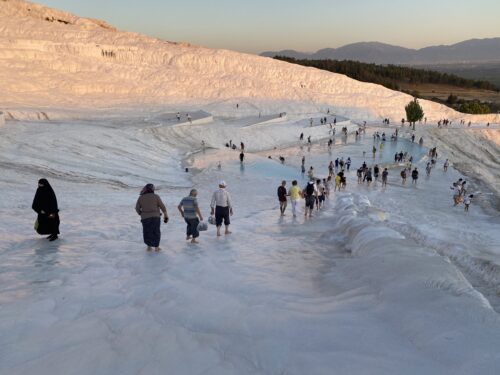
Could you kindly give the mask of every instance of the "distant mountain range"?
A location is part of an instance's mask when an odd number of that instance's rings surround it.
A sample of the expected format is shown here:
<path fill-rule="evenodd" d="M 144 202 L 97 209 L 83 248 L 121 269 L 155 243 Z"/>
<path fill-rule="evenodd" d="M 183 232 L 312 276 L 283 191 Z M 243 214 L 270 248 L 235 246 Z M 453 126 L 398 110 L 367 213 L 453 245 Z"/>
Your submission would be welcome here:
<path fill-rule="evenodd" d="M 419 49 L 412 49 L 376 42 L 364 42 L 349 44 L 339 48 L 327 48 L 319 50 L 314 53 L 304 53 L 293 50 L 271 51 L 267 51 L 260 54 L 261 56 L 272 57 L 277 55 L 301 59 L 321 59 L 352 60 L 369 63 L 383 64 L 412 65 L 434 64 L 467 63 L 483 63 L 500 62 L 500 38 L 490 38 L 486 39 L 473 39 L 450 45 L 431 46 Z"/>

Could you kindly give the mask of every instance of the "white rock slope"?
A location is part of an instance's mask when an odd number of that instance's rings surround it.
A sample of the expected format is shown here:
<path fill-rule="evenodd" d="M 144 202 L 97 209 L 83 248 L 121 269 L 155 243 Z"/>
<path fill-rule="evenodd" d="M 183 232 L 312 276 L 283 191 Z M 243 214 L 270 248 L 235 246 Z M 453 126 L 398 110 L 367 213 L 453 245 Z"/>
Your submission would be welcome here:
<path fill-rule="evenodd" d="M 404 115 L 404 106 L 412 97 L 372 84 L 362 83 L 341 75 L 298 66 L 266 58 L 224 50 L 217 50 L 163 41 L 138 34 L 118 31 L 101 21 L 80 18 L 70 14 L 20 0 L 2 0 L 0 8 L 0 80 L 2 86 L 0 101 L 9 114 L 16 113 L 27 118 L 26 111 L 35 109 L 80 108 L 140 107 L 187 103 L 203 105 L 227 101 L 228 106 L 238 102 L 246 102 L 264 112 L 317 110 L 330 107 L 338 114 L 362 120 L 384 117 L 399 119 Z M 428 119 L 465 117 L 456 112 L 438 104 L 422 101 Z M 472 121 L 499 121 L 493 116 L 483 116 Z"/>

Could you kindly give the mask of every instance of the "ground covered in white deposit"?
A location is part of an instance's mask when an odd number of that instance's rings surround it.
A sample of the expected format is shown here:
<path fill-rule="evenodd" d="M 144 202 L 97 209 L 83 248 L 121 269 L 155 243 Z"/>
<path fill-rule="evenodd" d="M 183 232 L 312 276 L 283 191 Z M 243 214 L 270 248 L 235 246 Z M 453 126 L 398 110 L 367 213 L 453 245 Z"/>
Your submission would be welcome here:
<path fill-rule="evenodd" d="M 101 21 L 87 19 L 20 0 L 2 0 L 0 8 L 0 374 L 48 374 L 217 374 L 497 374 L 500 367 L 500 222 L 499 115 L 466 116 L 436 103 L 421 101 L 426 118 L 414 131 L 401 126 L 398 141 L 389 141 L 412 96 L 335 74 L 256 56 L 158 40 L 137 34 L 119 31 Z M 329 160 L 352 158 L 346 189 L 332 194 L 321 211 L 306 219 L 301 205 L 298 217 L 279 215 L 276 189 L 282 180 L 307 183 L 299 165 L 303 155 L 318 177 L 327 177 Z M 185 225 L 175 206 L 196 186 L 202 211 L 208 217 L 210 197 L 220 179 L 226 180 L 235 205 L 231 234 L 217 239 L 213 225 L 201 235 L 199 246 L 185 242 Z M 134 208 L 140 189 L 152 182 L 168 208 L 171 221 L 162 227 L 162 252 L 149 254 L 142 242 L 141 224 Z M 53 243 L 37 236 L 32 227 L 36 217 L 30 206 L 40 177 L 49 179 L 57 195 L 62 225 L 60 238 Z M 388 186 L 358 184 L 355 171 L 363 162 L 389 168 Z M 393 162 L 395 152 L 408 152 L 421 172 L 417 186 L 400 184 L 399 172 L 404 166 Z M 451 184 L 462 176 L 474 198 L 469 212 L 452 204 Z M 430 176 L 425 175 L 428 148 L 437 147 L 439 156 Z M 224 145 L 245 143 L 245 162 L 238 162 L 238 154 Z M 388 135 L 383 147 L 371 137 L 375 131 Z M 355 130 L 366 121 L 367 133 L 355 138 Z M 437 129 L 437 121 L 447 118 L 453 125 Z M 423 147 L 409 140 L 412 134 L 423 138 Z M 441 165 L 449 157 L 452 166 L 445 173 Z M 326 146 L 334 128 L 336 132 L 331 149 Z M 384 118 L 390 119 L 391 126 L 381 127 Z M 299 142 L 301 132 L 311 143 Z"/>
<path fill-rule="evenodd" d="M 232 117 L 214 117 L 212 123 L 173 125 L 170 115 L 84 121 L 38 122 L 9 122 L 1 129 L 0 280 L 0 373 L 13 374 L 311 374 L 473 374 L 495 374 L 500 366 L 499 282 L 500 246 L 498 211 L 490 207 L 496 196 L 489 189 L 471 182 L 470 191 L 479 192 L 468 214 L 452 205 L 450 184 L 461 176 L 454 168 L 444 174 L 441 163 L 452 154 L 442 153 L 429 179 L 425 177 L 426 149 L 408 141 L 409 130 L 401 130 L 398 142 L 387 141 L 381 154 L 372 159 L 373 130 L 392 134 L 394 128 L 371 128 L 357 141 L 352 132 L 358 127 L 343 118 L 336 127 L 335 143 L 330 151 L 326 145 L 330 129 L 328 125 L 308 126 L 311 116 L 318 125 L 322 113 L 310 113 L 256 126 L 256 118 L 238 117 L 236 110 Z M 323 210 L 310 219 L 288 215 L 280 219 L 275 190 L 282 179 L 306 184 L 299 167 L 302 155 L 320 176 L 326 176 L 328 162 L 340 156 L 354 160 L 345 191 L 333 193 Z M 175 207 L 193 186 L 199 190 L 202 212 L 208 217 L 210 195 L 220 179 L 225 179 L 234 198 L 233 234 L 218 239 L 212 226 L 201 237 L 199 246 L 185 243 L 184 224 Z M 147 181 L 156 184 L 172 219 L 162 227 L 162 253 L 147 253 L 142 243 L 141 224 L 133 209 L 140 189 Z M 34 233 L 31 203 L 39 177 L 47 177 L 56 191 L 61 211 L 61 238 L 52 243 Z M 393 154 L 401 150 L 411 153 L 422 172 L 417 187 L 401 185 Z M 363 162 L 390 167 L 388 187 L 358 185 L 354 171 Z M 238 162 L 238 153 L 223 146 L 231 139 L 235 143 L 244 142 L 248 150 L 244 164 Z M 454 136 L 470 143 L 482 130 L 462 130 Z M 300 132 L 312 137 L 312 147 L 297 142 Z M 424 147 L 429 131 L 421 126 L 417 134 L 424 137 Z M 349 136 L 340 136 L 342 126 L 348 126 Z M 286 157 L 284 166 L 277 160 L 279 155 Z"/>

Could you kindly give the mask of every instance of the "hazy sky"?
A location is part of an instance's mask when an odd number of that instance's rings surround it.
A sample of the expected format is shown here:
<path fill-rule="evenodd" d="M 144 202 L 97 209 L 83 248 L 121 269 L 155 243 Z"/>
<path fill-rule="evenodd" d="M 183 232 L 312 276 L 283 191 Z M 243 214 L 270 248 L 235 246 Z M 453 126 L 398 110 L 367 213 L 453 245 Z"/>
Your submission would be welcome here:
<path fill-rule="evenodd" d="M 450 44 L 473 38 L 500 37 L 500 0 L 302 0 L 184 0 L 180 1 L 154 0 L 32 0 L 39 3 L 74 13 L 79 16 L 102 19 L 122 30 L 139 32 L 170 41 L 183 41 L 215 48 L 224 48 L 254 53 L 270 50 L 291 49 L 311 51 L 327 47 L 339 47 L 345 44 L 363 41 L 378 41 L 413 48 L 439 44 Z"/>

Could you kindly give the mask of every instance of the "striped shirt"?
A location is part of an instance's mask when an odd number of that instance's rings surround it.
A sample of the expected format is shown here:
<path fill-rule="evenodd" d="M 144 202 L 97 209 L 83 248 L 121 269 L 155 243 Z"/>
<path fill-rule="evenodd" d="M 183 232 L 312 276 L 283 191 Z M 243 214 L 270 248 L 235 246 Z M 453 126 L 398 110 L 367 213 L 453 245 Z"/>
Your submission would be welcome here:
<path fill-rule="evenodd" d="M 187 219 L 192 219 L 197 218 L 196 210 L 198 207 L 197 199 L 196 198 L 191 196 L 187 196 L 181 200 L 180 204 L 183 208 L 184 213 L 184 217 Z"/>
<path fill-rule="evenodd" d="M 220 188 L 216 191 L 215 191 L 212 197 L 211 203 L 211 207 L 214 208 L 217 206 L 223 207 L 227 207 L 232 208 L 231 200 L 230 195 L 225 189 L 221 188 Z"/>

